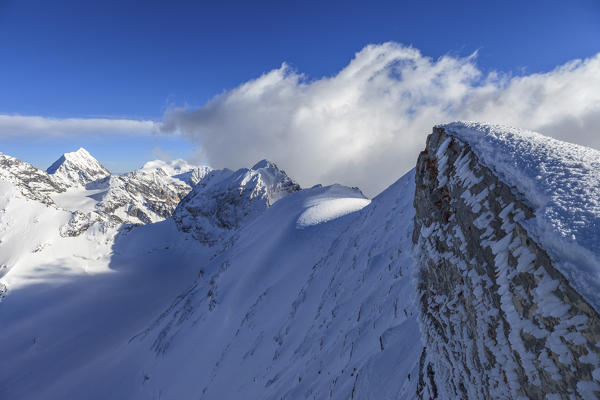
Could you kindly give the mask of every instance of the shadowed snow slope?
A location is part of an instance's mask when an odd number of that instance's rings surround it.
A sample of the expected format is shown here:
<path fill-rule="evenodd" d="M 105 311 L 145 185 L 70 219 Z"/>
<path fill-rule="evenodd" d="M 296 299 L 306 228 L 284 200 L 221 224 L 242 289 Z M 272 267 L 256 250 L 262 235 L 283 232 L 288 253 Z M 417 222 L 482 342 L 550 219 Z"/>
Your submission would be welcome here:
<path fill-rule="evenodd" d="M 173 398 L 318 398 L 414 398 L 418 359 L 421 349 L 412 296 L 410 238 L 413 214 L 411 207 L 414 174 L 407 175 L 359 212 L 338 212 L 300 230 L 296 222 L 307 210 L 324 202 L 364 199 L 358 190 L 339 186 L 310 188 L 292 193 L 281 199 L 239 228 L 234 245 L 222 251 L 204 245 L 176 227 L 172 220 L 125 230 L 115 236 L 109 261 L 90 246 L 80 249 L 81 256 L 98 264 L 95 274 L 67 275 L 63 282 L 39 282 L 14 288 L 0 305 L 0 358 L 0 397 L 13 398 Z M 64 272 L 58 267 L 68 255 L 59 252 L 47 258 L 48 268 L 60 277 Z M 239 175 L 240 181 L 268 179 L 246 171 Z M 89 232 L 75 239 L 85 241 Z"/>

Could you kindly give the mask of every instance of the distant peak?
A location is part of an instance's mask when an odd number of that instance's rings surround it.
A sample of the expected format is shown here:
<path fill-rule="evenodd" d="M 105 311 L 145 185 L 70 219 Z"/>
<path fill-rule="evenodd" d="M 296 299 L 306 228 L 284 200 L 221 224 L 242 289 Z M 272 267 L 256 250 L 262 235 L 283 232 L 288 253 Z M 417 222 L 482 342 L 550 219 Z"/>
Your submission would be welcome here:
<path fill-rule="evenodd" d="M 264 168 L 273 168 L 278 169 L 278 168 L 275 164 L 270 161 L 266 159 L 263 159 L 255 164 L 251 169 L 254 170 L 256 170 Z"/>
<path fill-rule="evenodd" d="M 81 147 L 74 152 L 66 153 L 63 156 L 68 159 L 73 157 L 91 159 L 95 159 L 85 148 Z"/>
<path fill-rule="evenodd" d="M 86 155 L 90 155 L 91 157 L 91 155 L 85 148 L 81 147 L 79 149 L 74 152 L 74 153 L 79 154 Z"/>
<path fill-rule="evenodd" d="M 68 182 L 78 183 L 84 185 L 97 179 L 109 176 L 110 172 L 84 148 L 80 147 L 76 151 L 65 153 L 47 169 L 47 173 L 54 175 Z"/>

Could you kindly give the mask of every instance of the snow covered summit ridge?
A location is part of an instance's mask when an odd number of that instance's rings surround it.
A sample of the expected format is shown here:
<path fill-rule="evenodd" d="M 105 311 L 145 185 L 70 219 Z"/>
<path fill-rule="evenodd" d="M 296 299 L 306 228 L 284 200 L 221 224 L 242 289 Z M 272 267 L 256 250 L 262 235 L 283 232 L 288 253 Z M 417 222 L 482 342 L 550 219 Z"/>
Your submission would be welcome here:
<path fill-rule="evenodd" d="M 166 175 L 184 182 L 191 187 L 192 187 L 207 175 L 213 169 L 207 166 L 203 166 L 193 165 L 182 159 L 177 159 L 168 161 L 160 160 L 147 161 L 138 172 L 143 173 L 154 173 L 159 170 L 164 171 Z"/>
<path fill-rule="evenodd" d="M 517 190 L 534 209 L 536 217 L 523 222 L 523 227 L 559 261 L 558 266 L 572 281 L 580 284 L 579 288 L 596 306 L 600 307 L 600 206 L 600 151 L 550 138 L 534 132 L 504 126 L 469 122 L 455 122 L 439 126 L 449 134 L 467 142 L 478 156 L 481 162 L 496 173 L 500 179 Z"/>
<path fill-rule="evenodd" d="M 64 154 L 47 169 L 47 173 L 68 184 L 73 185 L 79 185 L 83 186 L 98 179 L 104 178 L 110 175 L 110 171 L 106 168 L 87 151 L 83 148 L 79 148 L 77 151 Z"/>

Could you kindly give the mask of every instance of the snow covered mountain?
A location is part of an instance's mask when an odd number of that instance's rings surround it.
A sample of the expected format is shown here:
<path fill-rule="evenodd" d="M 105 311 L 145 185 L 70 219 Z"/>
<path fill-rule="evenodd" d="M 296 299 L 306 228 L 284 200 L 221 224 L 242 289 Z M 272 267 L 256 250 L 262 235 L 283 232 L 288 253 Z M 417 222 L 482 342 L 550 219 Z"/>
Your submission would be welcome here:
<path fill-rule="evenodd" d="M 191 192 L 179 205 L 175 211 L 173 218 L 182 231 L 191 232 L 197 240 L 210 245 L 214 245 L 224 240 L 229 233 L 255 218 L 262 213 L 271 205 L 280 199 L 293 192 L 300 190 L 300 186 L 291 179 L 274 164 L 266 160 L 262 160 L 250 169 L 241 169 L 234 172 L 226 169 L 212 172 L 206 175 L 202 181 L 197 184 Z"/>
<path fill-rule="evenodd" d="M 204 178 L 212 169 L 206 166 L 197 166 L 190 164 L 184 160 L 178 159 L 169 161 L 157 160 L 147 162 L 139 172 L 152 172 L 161 169 L 169 176 L 170 176 L 184 182 L 191 187 L 195 186 L 198 182 Z"/>
<path fill-rule="evenodd" d="M 55 204 L 50 196 L 51 194 L 64 192 L 67 186 L 61 182 L 57 182 L 45 172 L 40 170 L 29 164 L 10 156 L 0 153 L 0 178 L 15 185 L 24 196 L 31 199 L 36 200 L 48 205 Z"/>
<path fill-rule="evenodd" d="M 171 216 L 180 201 L 191 190 L 194 183 L 204 178 L 210 170 L 208 167 L 195 167 L 188 165 L 189 169 L 184 170 L 172 168 L 170 164 L 162 162 L 147 163 L 142 169 L 120 175 L 113 175 L 88 183 L 85 188 L 75 189 L 55 197 L 55 201 L 66 208 L 77 211 L 87 211 L 90 219 L 98 218 L 118 224 L 126 223 L 133 224 L 146 224 L 160 221 Z M 84 209 L 80 205 L 71 203 L 71 200 L 85 198 L 88 203 L 88 207 Z"/>
<path fill-rule="evenodd" d="M 94 224 L 117 226 L 124 223 L 137 225 L 157 222 L 170 217 L 179 202 L 211 169 L 204 166 L 194 166 L 182 160 L 165 161 L 157 160 L 146 163 L 141 169 L 121 175 L 113 175 L 85 149 L 81 148 L 75 152 L 64 154 L 47 170 L 51 181 L 62 190 L 47 191 L 52 202 L 60 208 L 73 212 L 69 222 L 61 228 L 62 235 L 77 236 Z"/>
<path fill-rule="evenodd" d="M 83 148 L 79 148 L 77 151 L 63 154 L 59 159 L 48 168 L 46 172 L 52 175 L 55 180 L 61 180 L 68 186 L 79 185 L 84 186 L 89 183 L 102 178 L 109 176 L 110 172 L 89 153 Z"/>
<path fill-rule="evenodd" d="M 456 123 L 435 127 L 415 168 L 371 201 L 358 190 L 338 185 L 302 189 L 274 164 L 263 160 L 250 169 L 213 171 L 154 161 L 132 174 L 106 177 L 66 191 L 52 180 L 41 186 L 53 203 L 42 202 L 44 197 L 21 188 L 36 171 L 18 163 L 24 174 L 1 172 L 0 183 L 0 287 L 0 398 L 108 398 L 381 399 L 529 398 L 586 399 L 600 396 L 600 324 L 598 290 L 600 283 L 600 152 L 511 128 L 471 123 Z M 60 235 L 60 229 L 73 215 L 60 207 L 71 195 L 70 210 L 114 216 L 111 224 L 93 223 L 76 236 Z M 76 191 L 97 191 L 85 205 Z M 135 217 L 140 226 L 123 224 Z M 178 200 L 179 186 L 189 188 Z"/>

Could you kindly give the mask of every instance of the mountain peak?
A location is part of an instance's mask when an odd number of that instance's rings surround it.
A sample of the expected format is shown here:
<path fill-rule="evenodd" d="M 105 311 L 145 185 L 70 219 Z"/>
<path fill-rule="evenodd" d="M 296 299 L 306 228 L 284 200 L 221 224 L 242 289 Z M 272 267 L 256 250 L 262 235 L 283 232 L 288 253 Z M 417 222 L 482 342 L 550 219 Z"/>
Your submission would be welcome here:
<path fill-rule="evenodd" d="M 278 168 L 275 164 L 270 161 L 266 159 L 263 159 L 259 161 L 250 169 L 255 170 L 266 168 L 273 168 L 278 169 Z"/>
<path fill-rule="evenodd" d="M 93 157 L 85 148 L 81 147 L 79 149 L 74 152 L 68 154 L 74 154 L 89 157 Z"/>
<path fill-rule="evenodd" d="M 217 243 L 233 231 L 248 223 L 277 201 L 289 194 L 300 190 L 300 186 L 289 177 L 273 163 L 267 160 L 261 160 L 250 169 L 243 168 L 234 172 L 229 170 L 216 170 L 207 175 L 179 204 L 174 214 L 174 219 L 182 231 L 190 232 L 200 241 L 211 244 Z"/>
<path fill-rule="evenodd" d="M 85 185 L 96 180 L 110 175 L 110 172 L 84 148 L 80 147 L 79 149 L 73 152 L 65 153 L 47 169 L 47 172 L 57 178 L 70 184 L 76 184 Z"/>
<path fill-rule="evenodd" d="M 193 165 L 182 159 L 177 159 L 168 161 L 160 160 L 147 161 L 140 170 L 143 173 L 153 173 L 161 170 L 169 176 L 185 183 L 190 186 L 193 186 L 205 177 L 213 169 L 207 166 Z"/>

